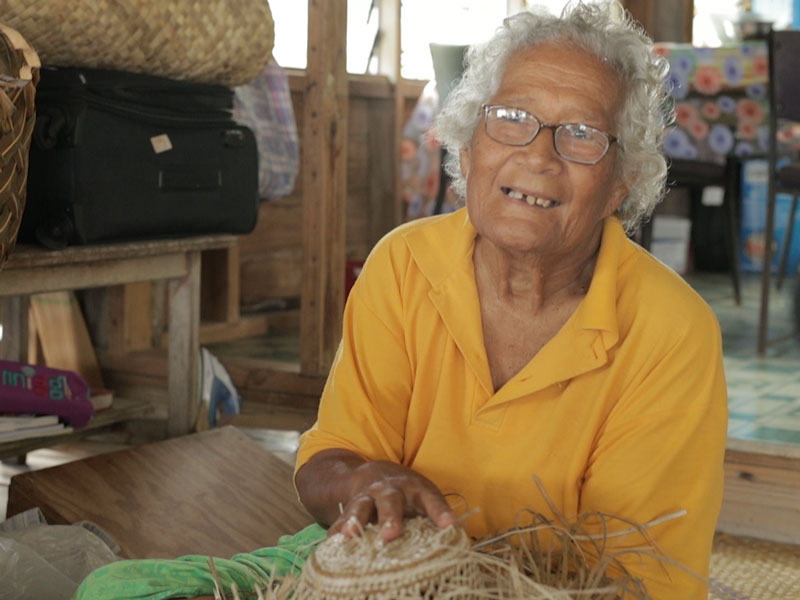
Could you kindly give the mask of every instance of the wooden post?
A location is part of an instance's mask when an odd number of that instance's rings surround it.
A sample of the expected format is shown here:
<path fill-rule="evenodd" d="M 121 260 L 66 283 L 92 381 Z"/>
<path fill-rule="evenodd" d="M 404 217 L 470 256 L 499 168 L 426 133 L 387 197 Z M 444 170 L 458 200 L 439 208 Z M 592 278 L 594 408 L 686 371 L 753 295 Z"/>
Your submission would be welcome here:
<path fill-rule="evenodd" d="M 308 49 L 302 138 L 303 218 L 303 280 L 301 298 L 300 368 L 303 375 L 322 375 L 329 369 L 341 335 L 341 320 L 344 301 L 346 186 L 348 120 L 347 115 L 348 89 L 346 56 L 347 0 L 308 0 Z"/>
<path fill-rule="evenodd" d="M 146 281 L 126 284 L 108 288 L 106 294 L 108 305 L 109 324 L 108 329 L 108 352 L 121 354 L 129 351 L 149 349 L 152 345 L 152 304 L 151 300 L 152 284 Z"/>
<path fill-rule="evenodd" d="M 21 362 L 26 362 L 28 358 L 29 336 L 29 325 L 28 312 L 29 300 L 28 296 L 15 296 L 11 297 L 0 298 L 0 324 L 2 324 L 2 335 L 0 339 L 0 360 L 7 360 Z"/>
<path fill-rule="evenodd" d="M 168 285 L 169 293 L 168 370 L 169 415 L 167 426 L 168 436 L 173 437 L 189 434 L 194 424 L 200 385 L 199 341 L 200 287 L 201 264 L 199 251 L 189 251 L 185 257 L 187 273 L 183 278 L 170 280 Z"/>
<path fill-rule="evenodd" d="M 622 4 L 641 25 L 650 36 L 654 36 L 653 31 L 655 23 L 653 19 L 655 7 L 655 0 L 623 0 Z"/>
<path fill-rule="evenodd" d="M 393 225 L 399 224 L 403 219 L 405 212 L 402 196 L 402 183 L 400 170 L 402 133 L 405 110 L 405 95 L 402 88 L 401 61 L 401 0 L 381 0 L 380 9 L 380 29 L 379 72 L 387 76 L 394 85 L 394 113 L 393 144 L 395 170 L 393 174 L 393 182 L 395 198 L 393 205 Z"/>

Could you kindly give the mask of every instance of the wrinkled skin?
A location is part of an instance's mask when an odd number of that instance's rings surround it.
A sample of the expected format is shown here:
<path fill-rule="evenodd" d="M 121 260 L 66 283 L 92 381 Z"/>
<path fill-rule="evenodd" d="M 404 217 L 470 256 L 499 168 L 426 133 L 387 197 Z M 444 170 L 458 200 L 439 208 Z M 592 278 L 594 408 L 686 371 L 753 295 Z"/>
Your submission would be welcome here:
<path fill-rule="evenodd" d="M 381 537 L 385 542 L 394 539 L 402 533 L 402 522 L 404 517 L 427 516 L 439 527 L 445 527 L 455 523 L 457 518 L 436 486 L 428 479 L 408 468 L 388 461 L 365 461 L 356 454 L 343 450 L 327 450 L 319 453 L 300 469 L 296 478 L 297 487 L 301 497 L 313 516 L 323 523 L 330 524 L 329 535 L 340 532 L 349 537 L 358 534 L 367 522 L 377 522 L 381 530 Z M 318 505 L 313 502 L 314 497 L 322 501 Z M 326 498 L 319 497 L 321 490 Z M 343 510 L 339 514 L 340 502 Z"/>

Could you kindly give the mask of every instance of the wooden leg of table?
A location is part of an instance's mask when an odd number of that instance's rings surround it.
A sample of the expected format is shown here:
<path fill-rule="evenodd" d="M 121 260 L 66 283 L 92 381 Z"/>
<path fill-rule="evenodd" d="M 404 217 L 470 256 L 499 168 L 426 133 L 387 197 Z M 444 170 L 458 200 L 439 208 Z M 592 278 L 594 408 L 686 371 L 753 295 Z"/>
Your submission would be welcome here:
<path fill-rule="evenodd" d="M 20 362 L 27 362 L 28 354 L 28 296 L 13 296 L 0 298 L 0 322 L 3 328 L 2 339 L 0 343 L 0 359 L 10 360 Z"/>
<path fill-rule="evenodd" d="M 169 411 L 167 430 L 170 437 L 184 435 L 190 432 L 199 399 L 199 326 L 200 304 L 200 252 L 187 252 L 186 257 L 188 273 L 184 278 L 169 281 L 168 377 Z"/>

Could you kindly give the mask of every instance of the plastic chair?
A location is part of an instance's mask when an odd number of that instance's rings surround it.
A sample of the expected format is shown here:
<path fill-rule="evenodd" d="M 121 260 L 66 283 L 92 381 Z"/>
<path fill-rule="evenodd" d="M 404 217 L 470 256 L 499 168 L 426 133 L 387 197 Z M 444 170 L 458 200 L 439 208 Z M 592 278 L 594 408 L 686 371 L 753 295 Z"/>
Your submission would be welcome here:
<path fill-rule="evenodd" d="M 671 187 L 687 187 L 690 193 L 692 222 L 696 225 L 698 221 L 697 214 L 701 209 L 703 188 L 711 186 L 721 186 L 724 192 L 721 208 L 724 212 L 727 228 L 724 233 L 724 250 L 728 262 L 735 303 L 741 305 L 740 267 L 738 254 L 739 240 L 738 218 L 736 208 L 740 194 L 740 183 L 741 161 L 735 155 L 728 155 L 722 164 L 689 160 L 674 159 L 670 161 L 667 184 Z"/>
<path fill-rule="evenodd" d="M 468 46 L 464 45 L 447 45 L 431 43 L 430 48 L 439 99 L 439 111 L 445 104 L 450 91 L 457 83 L 463 73 L 464 68 L 463 59 Z M 446 150 L 442 146 L 441 150 L 440 177 L 435 206 L 433 214 L 441 214 L 445 196 L 450 180 L 443 167 L 445 159 Z"/>
<path fill-rule="evenodd" d="M 777 287 L 781 286 L 791 244 L 793 225 L 800 189 L 800 160 L 778 166 L 777 134 L 780 120 L 800 121 L 800 80 L 797 75 L 800 71 L 800 30 L 772 31 L 768 39 L 769 54 L 770 144 L 768 155 L 768 186 L 764 257 L 761 286 L 761 299 L 758 331 L 757 354 L 763 356 L 769 343 L 767 336 L 768 312 L 776 198 L 776 193 L 790 193 L 792 198 L 788 223 L 777 274 Z"/>

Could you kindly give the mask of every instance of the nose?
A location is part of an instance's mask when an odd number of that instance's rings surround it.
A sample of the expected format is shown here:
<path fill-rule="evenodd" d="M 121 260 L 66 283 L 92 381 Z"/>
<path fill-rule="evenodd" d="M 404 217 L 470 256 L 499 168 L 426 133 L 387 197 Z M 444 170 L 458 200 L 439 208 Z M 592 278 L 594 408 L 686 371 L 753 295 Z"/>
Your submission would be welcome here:
<path fill-rule="evenodd" d="M 555 148 L 555 127 L 545 125 L 541 126 L 535 137 L 530 143 L 525 146 L 521 146 L 518 153 L 519 159 L 527 167 L 539 171 L 557 171 L 562 166 L 562 160 Z"/>

